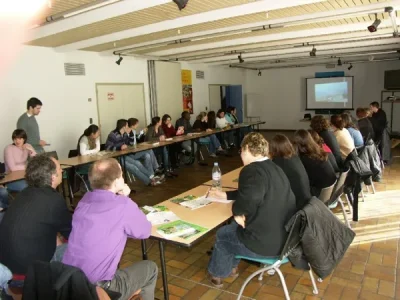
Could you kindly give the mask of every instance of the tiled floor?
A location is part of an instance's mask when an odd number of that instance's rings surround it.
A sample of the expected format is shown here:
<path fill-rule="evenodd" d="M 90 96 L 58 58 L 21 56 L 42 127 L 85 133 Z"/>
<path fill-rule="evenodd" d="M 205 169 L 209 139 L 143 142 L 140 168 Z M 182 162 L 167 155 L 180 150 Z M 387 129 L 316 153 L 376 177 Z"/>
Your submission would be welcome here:
<path fill-rule="evenodd" d="M 397 262 L 400 257 L 398 250 L 400 242 L 400 158 L 396 158 L 392 166 L 388 167 L 384 170 L 384 178 L 381 183 L 375 183 L 376 194 L 366 193 L 365 202 L 360 202 L 359 209 L 360 221 L 356 223 L 352 222 L 352 226 L 357 235 L 355 240 L 343 259 L 332 274 L 321 283 L 317 283 L 319 290 L 319 295 L 313 295 L 310 281 L 307 273 L 297 270 L 288 265 L 282 266 L 290 294 L 292 299 L 333 299 L 364 299 L 369 300 L 400 299 L 400 268 Z M 205 272 L 209 258 L 206 253 L 213 246 L 214 234 L 211 234 L 207 239 L 190 249 L 185 249 L 167 245 L 166 250 L 167 265 L 170 299 L 203 299 L 207 300 L 218 299 L 235 299 L 242 284 L 249 274 L 259 268 L 242 261 L 240 265 L 240 276 L 235 280 L 226 280 L 223 289 L 214 289 L 205 278 Z M 211 173 L 211 167 L 202 167 L 197 165 L 180 169 L 180 175 L 177 179 L 171 180 L 165 185 L 154 188 L 145 188 L 139 187 L 137 196 L 133 197 L 139 205 L 147 204 L 152 205 L 174 196 L 209 180 Z M 282 289 L 277 275 L 271 276 L 266 275 L 262 281 L 255 279 L 249 284 L 245 290 L 243 299 L 284 299 Z M 141 258 L 140 243 L 129 239 L 121 263 L 122 268 L 142 259 Z M 225 173 L 240 166 L 240 158 L 236 155 L 232 157 L 219 159 L 222 170 Z M 149 258 L 159 264 L 158 244 L 150 241 L 151 248 L 149 252 Z M 156 297 L 163 300 L 161 273 L 157 285 Z M 338 218 L 343 218 L 341 212 L 337 211 Z"/>

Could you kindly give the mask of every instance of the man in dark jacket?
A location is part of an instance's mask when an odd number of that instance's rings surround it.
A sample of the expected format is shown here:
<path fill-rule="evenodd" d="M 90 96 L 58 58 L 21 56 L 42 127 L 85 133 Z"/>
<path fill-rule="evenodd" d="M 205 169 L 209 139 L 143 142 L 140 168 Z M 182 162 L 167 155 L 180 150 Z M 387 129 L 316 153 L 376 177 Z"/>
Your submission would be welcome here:
<path fill-rule="evenodd" d="M 296 248 L 289 256 L 291 263 L 297 268 L 308 269 L 308 263 L 310 264 L 314 272 L 322 279 L 328 276 L 343 257 L 346 251 L 352 242 L 355 236 L 354 232 L 346 226 L 329 210 L 324 203 L 314 196 L 307 205 L 293 216 L 286 226 L 288 232 L 296 218 L 300 217 L 302 221 L 300 236 L 301 236 L 301 245 Z"/>
<path fill-rule="evenodd" d="M 375 137 L 375 142 L 380 142 L 384 131 L 387 126 L 387 119 L 385 111 L 384 111 L 379 107 L 379 103 L 377 102 L 373 102 L 370 104 L 370 108 L 372 112 L 371 121 L 374 129 Z"/>

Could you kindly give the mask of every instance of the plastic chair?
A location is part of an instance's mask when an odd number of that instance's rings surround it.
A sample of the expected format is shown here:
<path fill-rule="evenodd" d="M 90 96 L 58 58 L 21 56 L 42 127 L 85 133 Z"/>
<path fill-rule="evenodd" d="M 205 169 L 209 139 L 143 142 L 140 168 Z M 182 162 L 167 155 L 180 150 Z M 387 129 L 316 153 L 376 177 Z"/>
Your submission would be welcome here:
<path fill-rule="evenodd" d="M 331 197 L 328 203 L 327 204 L 328 206 L 333 204 L 337 202 L 340 204 L 344 218 L 346 224 L 350 229 L 351 227 L 346 211 L 344 207 L 344 204 L 341 198 L 344 192 L 345 184 L 348 175 L 350 171 L 350 169 L 346 169 L 348 170 L 341 172 L 341 173 L 332 193 Z M 351 215 L 352 213 L 352 206 L 347 194 L 346 195 L 346 199 Z"/>
<path fill-rule="evenodd" d="M 199 139 L 198 143 L 199 145 L 198 150 L 197 148 L 199 159 L 200 157 L 200 161 L 204 161 L 205 160 L 201 149 L 203 145 L 207 150 L 207 153 L 210 154 L 209 150 L 209 146 L 211 143 L 211 141 L 207 140 L 201 140 Z"/>
<path fill-rule="evenodd" d="M 336 184 L 337 181 L 334 182 L 336 183 L 334 183 L 330 186 L 322 189 L 318 198 L 319 199 L 324 203 L 326 204 L 331 199 L 332 193 Z"/>
<path fill-rule="evenodd" d="M 291 228 L 287 239 L 281 255 L 278 257 L 272 258 L 258 259 L 242 256 L 236 256 L 237 259 L 242 259 L 256 262 L 264 265 L 264 267 L 250 275 L 243 284 L 238 295 L 237 300 L 240 300 L 246 286 L 255 276 L 259 275 L 258 280 L 262 280 L 264 272 L 266 272 L 271 275 L 274 275 L 276 271 L 279 276 L 284 292 L 286 300 L 289 300 L 290 298 L 285 279 L 280 268 L 280 266 L 289 262 L 288 255 L 300 244 L 301 238 L 300 234 L 301 226 L 301 217 L 298 216 L 294 222 Z M 315 279 L 310 265 L 310 269 L 309 273 L 313 288 L 313 292 L 315 295 L 318 294 L 318 290 Z"/>

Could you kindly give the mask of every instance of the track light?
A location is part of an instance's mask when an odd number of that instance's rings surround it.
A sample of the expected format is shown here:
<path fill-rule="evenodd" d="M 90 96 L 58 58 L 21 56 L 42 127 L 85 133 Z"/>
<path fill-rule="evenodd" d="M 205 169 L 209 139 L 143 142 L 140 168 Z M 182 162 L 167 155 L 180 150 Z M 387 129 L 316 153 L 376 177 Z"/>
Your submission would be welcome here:
<path fill-rule="evenodd" d="M 339 66 L 342 66 L 342 62 L 340 58 L 339 58 L 337 62 L 338 67 Z"/>
<path fill-rule="evenodd" d="M 120 65 L 123 59 L 124 58 L 120 55 L 119 54 L 119 58 L 116 62 L 117 65 Z"/>
<path fill-rule="evenodd" d="M 173 2 L 175 2 L 179 9 L 180 10 L 181 10 L 186 7 L 187 4 L 189 0 L 173 0 Z"/>
<path fill-rule="evenodd" d="M 244 58 L 243 60 L 241 53 L 238 57 L 239 63 L 243 63 L 244 62 Z"/>
<path fill-rule="evenodd" d="M 316 55 L 317 50 L 314 45 L 312 49 L 309 53 L 309 54 L 311 57 L 315 57 Z"/>
<path fill-rule="evenodd" d="M 349 65 L 348 70 L 351 70 L 353 67 L 351 63 L 350 66 Z"/>
<path fill-rule="evenodd" d="M 262 76 L 262 74 L 261 70 L 259 70 L 258 75 L 258 76 Z"/>
<path fill-rule="evenodd" d="M 372 32 L 376 32 L 379 25 L 380 25 L 381 21 L 382 20 L 378 19 L 377 14 L 375 14 L 375 20 L 372 25 L 371 25 L 367 27 L 368 31 L 372 33 Z"/>

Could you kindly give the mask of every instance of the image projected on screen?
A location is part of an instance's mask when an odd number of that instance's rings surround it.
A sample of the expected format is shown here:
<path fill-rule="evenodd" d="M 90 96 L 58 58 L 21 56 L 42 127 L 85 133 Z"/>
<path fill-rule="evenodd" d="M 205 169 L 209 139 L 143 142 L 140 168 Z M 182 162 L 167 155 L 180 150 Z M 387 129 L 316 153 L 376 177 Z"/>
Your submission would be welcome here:
<path fill-rule="evenodd" d="M 316 102 L 347 103 L 348 101 L 348 86 L 347 82 L 334 82 L 332 83 L 320 83 L 315 85 L 315 98 Z"/>

